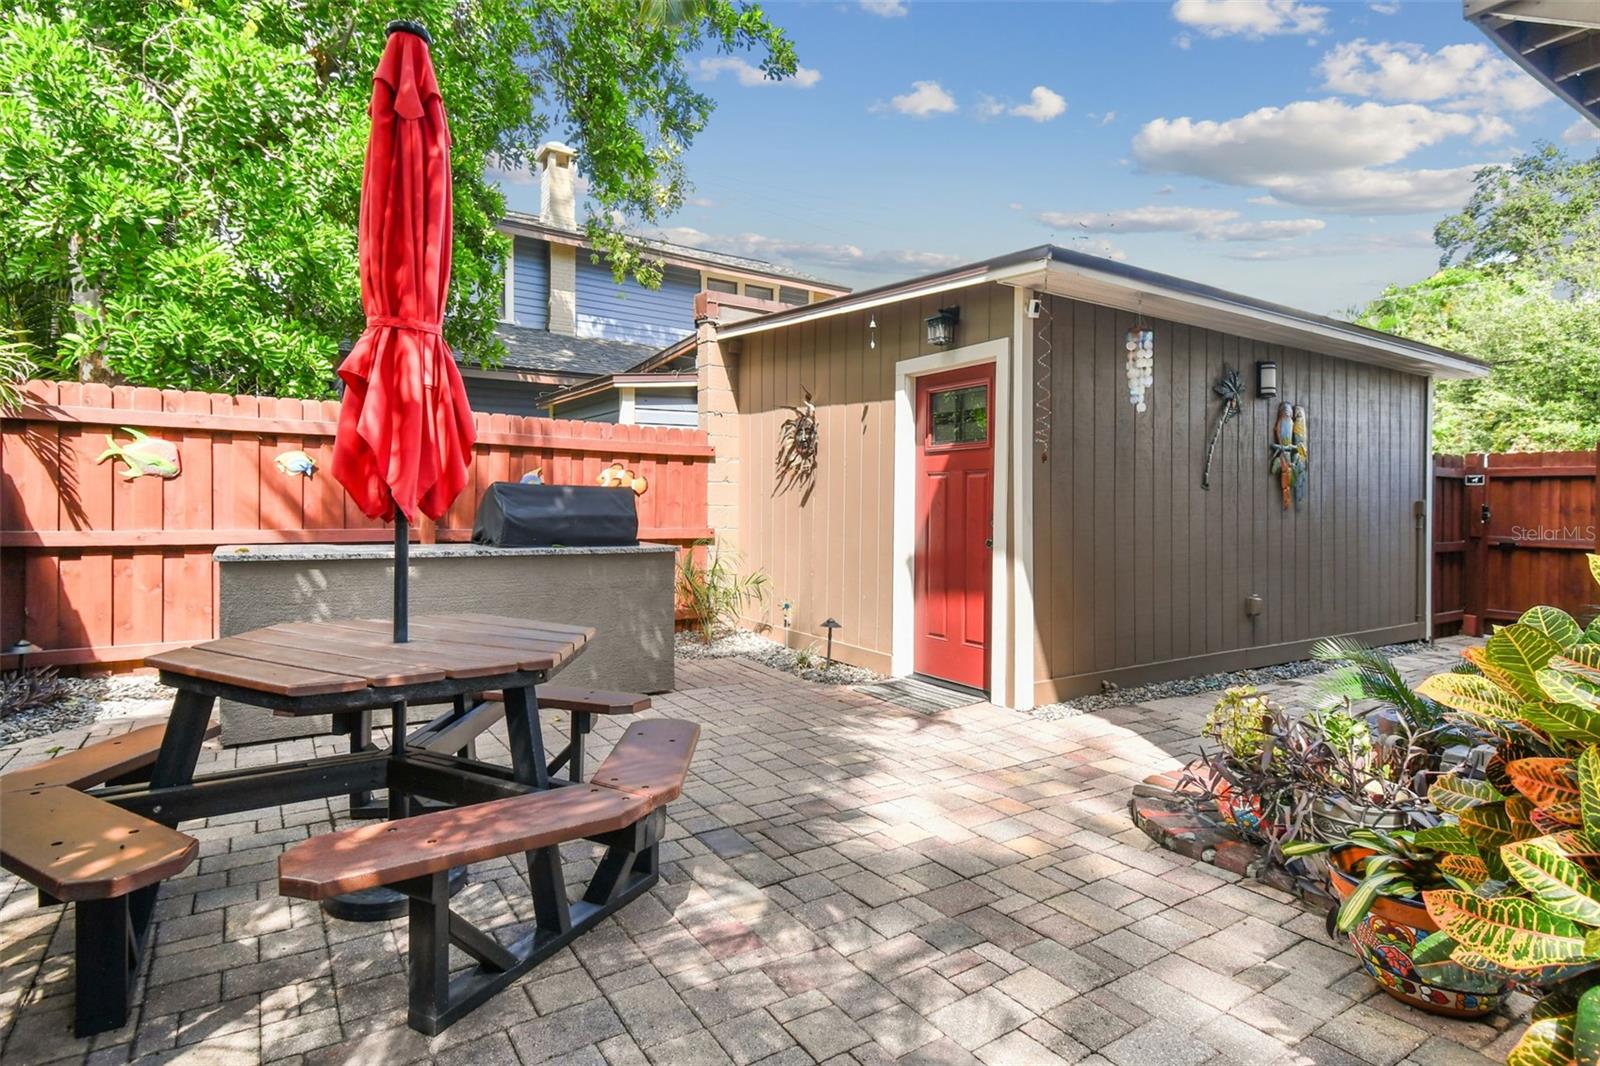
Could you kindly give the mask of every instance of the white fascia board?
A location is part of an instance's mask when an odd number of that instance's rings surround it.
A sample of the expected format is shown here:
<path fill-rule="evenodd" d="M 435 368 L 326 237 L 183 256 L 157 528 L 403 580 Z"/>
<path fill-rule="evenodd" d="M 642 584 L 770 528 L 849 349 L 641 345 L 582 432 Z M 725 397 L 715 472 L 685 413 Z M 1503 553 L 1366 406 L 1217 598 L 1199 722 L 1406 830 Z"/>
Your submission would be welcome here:
<path fill-rule="evenodd" d="M 1413 372 L 1454 379 L 1487 377 L 1488 368 L 1466 360 L 1453 358 L 1409 344 L 1399 337 L 1389 341 L 1268 309 L 1152 284 L 1132 283 L 1127 279 L 1076 265 L 1052 262 L 1048 265 L 1045 289 L 1054 294 L 1102 303 L 1119 294 L 1123 298 L 1122 309 L 1142 311 L 1153 316 L 1170 317 L 1158 305 L 1140 299 L 1168 301 L 1175 305 L 1223 317 L 1214 328 L 1236 332 L 1241 324 L 1253 323 L 1274 331 L 1273 335 L 1260 338 L 1272 343 L 1283 343 L 1337 356 L 1361 358 Z M 1206 320 L 1190 317 L 1179 319 L 1189 325 L 1207 326 Z M 1373 359 L 1380 352 L 1387 359 Z"/>
<path fill-rule="evenodd" d="M 915 288 L 900 289 L 873 297 L 858 298 L 840 297 L 814 305 L 810 310 L 797 314 L 785 314 L 781 317 L 752 319 L 718 330 L 718 339 L 729 339 L 819 320 L 857 311 L 877 308 L 988 282 L 1024 284 L 1029 276 L 1042 276 L 1043 259 L 952 277 L 936 277 Z"/>

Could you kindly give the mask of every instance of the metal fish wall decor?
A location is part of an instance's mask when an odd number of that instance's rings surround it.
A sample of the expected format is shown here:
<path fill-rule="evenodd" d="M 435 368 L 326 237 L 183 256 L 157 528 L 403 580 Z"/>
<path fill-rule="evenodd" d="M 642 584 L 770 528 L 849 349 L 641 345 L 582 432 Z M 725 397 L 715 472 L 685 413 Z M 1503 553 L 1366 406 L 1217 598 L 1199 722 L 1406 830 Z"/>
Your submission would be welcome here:
<path fill-rule="evenodd" d="M 110 459 L 120 459 L 128 468 L 120 472 L 124 479 L 131 481 L 146 475 L 167 479 L 176 478 L 181 472 L 181 463 L 177 447 L 173 442 L 151 437 L 140 430 L 129 427 L 118 427 L 134 439 L 126 444 L 119 444 L 110 434 L 106 435 L 107 449 L 97 457 L 97 463 Z"/>

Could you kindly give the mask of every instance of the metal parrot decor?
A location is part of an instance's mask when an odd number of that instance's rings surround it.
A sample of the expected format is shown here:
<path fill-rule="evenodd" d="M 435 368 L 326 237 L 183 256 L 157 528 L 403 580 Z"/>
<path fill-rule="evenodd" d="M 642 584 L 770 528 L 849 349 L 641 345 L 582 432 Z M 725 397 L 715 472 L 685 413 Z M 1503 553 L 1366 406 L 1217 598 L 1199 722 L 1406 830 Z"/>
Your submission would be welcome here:
<path fill-rule="evenodd" d="M 1309 467 L 1309 459 L 1307 425 L 1307 418 L 1304 406 L 1297 404 L 1293 406 L 1293 422 L 1292 437 L 1294 448 L 1292 463 L 1293 498 L 1296 509 L 1300 507 L 1305 497 Z"/>
<path fill-rule="evenodd" d="M 1209 491 L 1211 480 L 1211 472 L 1215 451 L 1225 426 L 1240 415 L 1244 388 L 1242 380 L 1237 370 L 1224 363 L 1222 375 L 1212 389 L 1222 400 L 1222 407 L 1207 444 L 1202 479 L 1202 489 Z"/>
<path fill-rule="evenodd" d="M 1279 479 L 1283 509 L 1297 508 L 1303 499 L 1309 463 L 1307 442 L 1306 415 L 1303 405 L 1292 405 L 1287 401 L 1280 404 L 1278 414 L 1274 424 L 1270 472 Z"/>
<path fill-rule="evenodd" d="M 177 447 L 173 442 L 151 437 L 140 430 L 128 427 L 118 427 L 134 439 L 126 444 L 119 444 L 110 434 L 106 435 L 107 449 L 96 458 L 97 463 L 110 459 L 120 459 L 128 468 L 120 472 L 124 480 L 131 481 L 147 475 L 165 479 L 176 478 L 181 472 L 181 463 Z"/>
<path fill-rule="evenodd" d="M 802 481 L 808 480 L 815 473 L 819 444 L 819 437 L 815 407 L 810 392 L 802 387 L 804 397 L 803 404 L 787 407 L 793 414 L 781 424 L 779 448 L 776 460 L 777 480 L 775 490 L 780 492 Z"/>

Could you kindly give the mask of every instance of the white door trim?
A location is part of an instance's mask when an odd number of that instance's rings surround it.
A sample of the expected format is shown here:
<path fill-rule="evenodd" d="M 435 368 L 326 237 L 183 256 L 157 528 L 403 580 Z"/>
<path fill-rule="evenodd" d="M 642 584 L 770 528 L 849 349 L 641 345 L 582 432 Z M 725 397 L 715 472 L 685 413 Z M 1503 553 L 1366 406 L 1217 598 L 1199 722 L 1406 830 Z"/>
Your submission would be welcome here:
<path fill-rule="evenodd" d="M 1034 410 L 1034 320 L 1027 318 L 1027 306 L 1034 293 L 1026 287 L 1014 289 L 1013 333 L 1015 344 L 1011 447 L 1015 470 L 1015 513 L 1018 519 L 1012 534 L 1013 579 L 1011 644 L 1013 649 L 1011 702 L 1007 705 L 1022 709 L 1033 708 L 1037 635 L 1034 586 L 1034 498 L 1036 461 L 1032 429 Z"/>
<path fill-rule="evenodd" d="M 1011 387 L 1011 338 L 1003 337 L 981 343 L 900 361 L 895 366 L 894 470 L 891 674 L 909 676 L 914 670 L 915 618 L 914 610 L 916 518 L 916 429 L 915 382 L 918 378 L 971 365 L 995 363 L 995 394 L 991 407 L 991 434 L 994 463 L 994 550 L 992 558 L 990 605 L 991 627 L 989 652 L 992 702 L 1002 706 L 1015 705 L 1008 671 L 1011 621 L 1009 594 L 1010 557 L 1009 542 Z"/>

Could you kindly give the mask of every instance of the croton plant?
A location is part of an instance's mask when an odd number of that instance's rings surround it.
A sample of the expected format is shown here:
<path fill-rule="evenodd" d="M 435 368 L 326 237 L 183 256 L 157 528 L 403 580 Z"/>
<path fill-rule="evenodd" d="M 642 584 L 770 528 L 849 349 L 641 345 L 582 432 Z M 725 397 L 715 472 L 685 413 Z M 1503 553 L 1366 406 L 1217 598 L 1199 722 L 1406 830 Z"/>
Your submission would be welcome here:
<path fill-rule="evenodd" d="M 1471 887 L 1440 888 L 1423 893 L 1428 912 L 1441 931 L 1417 946 L 1418 970 L 1440 965 L 1504 977 L 1540 997 L 1531 1026 L 1508 1057 L 1510 1066 L 1600 1062 L 1600 618 L 1584 628 L 1565 611 L 1537 606 L 1465 654 L 1477 672 L 1439 674 L 1424 681 L 1416 691 L 1444 705 L 1453 719 L 1494 739 L 1497 749 L 1484 778 L 1447 774 L 1430 788 L 1429 800 L 1445 817 L 1446 825 L 1429 833 L 1428 845 L 1447 854 L 1440 867 Z M 1589 568 L 1600 583 L 1600 555 L 1591 555 Z"/>

